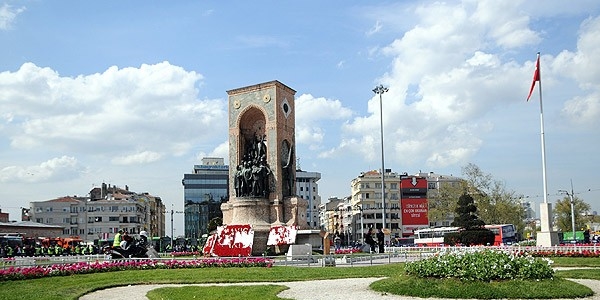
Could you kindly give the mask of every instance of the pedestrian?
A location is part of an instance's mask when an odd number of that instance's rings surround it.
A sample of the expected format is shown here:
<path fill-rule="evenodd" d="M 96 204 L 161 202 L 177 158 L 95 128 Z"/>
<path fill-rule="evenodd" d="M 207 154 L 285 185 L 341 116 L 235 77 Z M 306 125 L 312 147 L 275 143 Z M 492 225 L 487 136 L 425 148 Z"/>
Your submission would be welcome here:
<path fill-rule="evenodd" d="M 377 239 L 379 253 L 383 253 L 385 252 L 384 247 L 384 242 L 385 236 L 383 230 L 380 228 L 377 233 L 376 235 Z"/>
<path fill-rule="evenodd" d="M 121 229 L 119 229 L 117 234 L 115 235 L 113 243 L 113 247 L 120 247 L 120 246 L 122 239 L 123 230 Z"/>
<path fill-rule="evenodd" d="M 365 243 L 369 245 L 370 246 L 370 250 L 372 253 L 376 251 L 375 242 L 375 241 L 372 236 L 373 230 L 372 228 L 369 228 L 367 232 L 364 236 Z"/>
<path fill-rule="evenodd" d="M 335 249 L 337 251 L 341 249 L 341 239 L 339 235 L 337 234 L 336 234 L 334 239 Z"/>

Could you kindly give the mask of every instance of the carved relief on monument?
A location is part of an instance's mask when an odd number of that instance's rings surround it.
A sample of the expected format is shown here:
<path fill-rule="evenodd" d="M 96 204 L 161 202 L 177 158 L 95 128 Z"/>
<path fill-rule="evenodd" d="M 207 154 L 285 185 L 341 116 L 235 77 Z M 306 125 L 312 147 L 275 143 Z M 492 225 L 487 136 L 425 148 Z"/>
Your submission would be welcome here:
<path fill-rule="evenodd" d="M 295 171 L 293 168 L 294 159 L 293 156 L 293 147 L 287 140 L 283 140 L 281 146 L 281 160 L 282 188 L 282 192 L 284 197 L 294 195 L 293 183 L 294 185 L 294 175 Z"/>

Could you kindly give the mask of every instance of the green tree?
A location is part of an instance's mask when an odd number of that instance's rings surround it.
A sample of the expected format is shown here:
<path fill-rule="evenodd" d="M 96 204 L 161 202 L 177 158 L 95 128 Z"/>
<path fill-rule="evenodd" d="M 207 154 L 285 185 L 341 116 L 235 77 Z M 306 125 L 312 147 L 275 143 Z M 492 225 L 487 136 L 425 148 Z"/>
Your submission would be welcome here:
<path fill-rule="evenodd" d="M 522 233 L 525 226 L 525 212 L 520 202 L 522 196 L 518 195 L 513 191 L 508 190 L 505 186 L 503 182 L 495 179 L 489 174 L 484 173 L 478 166 L 471 163 L 462 168 L 462 172 L 468 185 L 469 194 L 473 196 L 479 212 L 479 217 L 487 224 L 514 224 L 517 229 L 517 232 Z"/>
<path fill-rule="evenodd" d="M 477 214 L 477 207 L 472 196 L 464 194 L 459 197 L 457 205 L 455 212 L 456 214 L 452 223 L 452 226 L 460 227 L 466 230 L 478 229 L 482 228 L 486 224 L 481 220 L 480 220 Z"/>
<path fill-rule="evenodd" d="M 557 200 L 554 210 L 555 224 L 560 231 L 567 232 L 572 232 L 572 221 L 570 197 L 566 195 L 564 198 Z M 590 221 L 589 220 L 588 216 L 591 209 L 590 205 L 586 203 L 581 199 L 576 196 L 573 196 L 573 203 L 575 219 L 575 226 L 577 231 L 580 231 L 586 228 L 586 224 Z"/>
<path fill-rule="evenodd" d="M 429 223 L 438 223 L 438 224 L 451 219 L 454 217 L 454 212 L 458 203 L 457 200 L 460 196 L 466 192 L 467 188 L 467 182 L 463 180 L 456 182 L 440 182 L 440 186 L 437 194 L 430 196 L 428 200 L 429 208 L 428 213 Z"/>
<path fill-rule="evenodd" d="M 455 212 L 456 214 L 452 225 L 463 229 L 459 232 L 444 235 L 444 243 L 446 244 L 453 245 L 458 242 L 461 244 L 468 246 L 475 245 L 490 245 L 494 243 L 494 232 L 484 228 L 485 223 L 478 217 L 478 210 L 473 197 L 467 194 L 464 194 L 459 197 Z"/>

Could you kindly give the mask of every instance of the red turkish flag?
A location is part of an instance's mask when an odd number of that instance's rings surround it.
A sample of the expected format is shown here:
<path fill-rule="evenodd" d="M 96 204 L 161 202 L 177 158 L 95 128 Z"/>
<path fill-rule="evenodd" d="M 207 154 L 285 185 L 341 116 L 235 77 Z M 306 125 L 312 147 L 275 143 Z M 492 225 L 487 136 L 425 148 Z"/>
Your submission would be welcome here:
<path fill-rule="evenodd" d="M 536 64 L 536 67 L 534 72 L 533 79 L 529 93 L 527 98 L 527 102 L 529 100 L 535 86 L 536 81 L 540 81 L 540 57 L 538 53 Z"/>

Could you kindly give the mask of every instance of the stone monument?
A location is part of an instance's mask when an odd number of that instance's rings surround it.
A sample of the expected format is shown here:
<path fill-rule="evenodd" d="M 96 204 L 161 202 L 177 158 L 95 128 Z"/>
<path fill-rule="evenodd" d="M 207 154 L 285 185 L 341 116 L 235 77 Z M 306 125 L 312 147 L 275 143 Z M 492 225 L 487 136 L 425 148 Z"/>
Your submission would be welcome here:
<path fill-rule="evenodd" d="M 265 251 L 270 228 L 277 226 L 296 226 L 300 229 L 306 229 L 308 225 L 306 220 L 307 200 L 297 197 L 295 189 L 296 166 L 295 153 L 295 91 L 278 81 L 272 81 L 227 91 L 228 95 L 229 125 L 229 172 L 230 184 L 229 201 L 221 205 L 224 225 L 237 225 L 250 224 L 254 231 L 252 255 L 262 255 Z"/>

